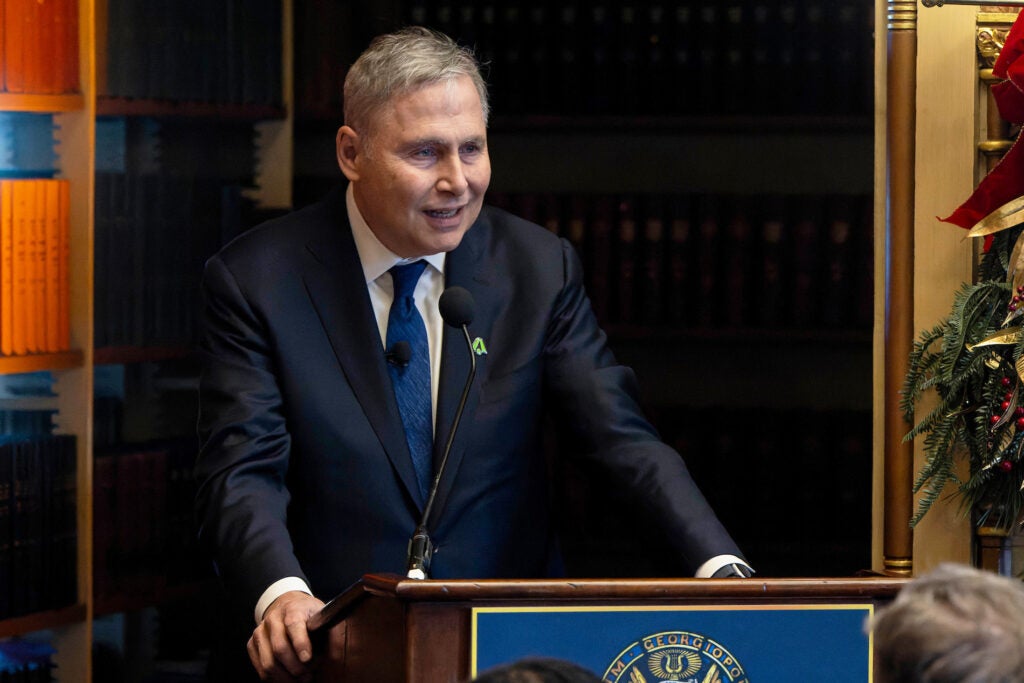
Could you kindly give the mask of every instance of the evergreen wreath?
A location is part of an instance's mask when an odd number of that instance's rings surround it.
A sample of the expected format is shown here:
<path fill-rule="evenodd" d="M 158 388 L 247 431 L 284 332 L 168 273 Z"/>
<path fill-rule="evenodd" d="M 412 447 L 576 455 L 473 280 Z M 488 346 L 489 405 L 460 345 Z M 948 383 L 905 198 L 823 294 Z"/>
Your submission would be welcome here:
<path fill-rule="evenodd" d="M 963 285 L 954 297 L 951 314 L 932 329 L 922 333 L 912 348 L 900 403 L 907 424 L 912 424 L 919 401 L 933 389 L 940 403 L 913 427 L 903 441 L 924 437 L 925 464 L 914 481 L 913 493 L 923 492 L 910 526 L 918 524 L 948 484 L 955 483 L 965 513 L 974 513 L 976 523 L 1009 529 L 1022 523 L 1021 516 L 1024 499 L 1024 335 L 1021 325 L 1024 307 L 1024 215 L 1019 214 L 1024 198 L 1020 198 L 990 214 L 970 231 L 971 236 L 989 236 L 989 242 L 981 260 L 977 283 Z M 966 456 L 969 472 L 966 480 L 957 474 L 957 460 Z"/>

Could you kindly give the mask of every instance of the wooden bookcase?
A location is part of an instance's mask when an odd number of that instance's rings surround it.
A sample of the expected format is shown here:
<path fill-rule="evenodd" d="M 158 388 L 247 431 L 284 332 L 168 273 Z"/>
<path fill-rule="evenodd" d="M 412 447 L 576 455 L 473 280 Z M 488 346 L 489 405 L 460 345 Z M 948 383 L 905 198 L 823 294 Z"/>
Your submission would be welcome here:
<path fill-rule="evenodd" d="M 98 601 L 94 594 L 93 443 L 95 371 L 103 365 L 173 362 L 189 354 L 188 346 L 163 346 L 94 348 L 96 322 L 94 301 L 95 269 L 96 164 L 97 150 L 97 117 L 154 118 L 181 121 L 200 129 L 209 124 L 231 122 L 252 126 L 253 154 L 259 163 L 250 199 L 262 209 L 281 209 L 291 205 L 291 32 L 292 0 L 281 0 L 282 93 L 279 104 L 224 104 L 101 97 L 107 64 L 118 55 L 107 55 L 108 0 L 78 0 L 80 92 L 66 95 L 0 93 L 0 112 L 26 112 L 53 117 L 59 178 L 70 180 L 70 324 L 72 349 L 68 352 L 0 357 L 0 375 L 47 371 L 53 374 L 55 398 L 45 401 L 45 408 L 56 407 L 55 432 L 77 435 L 76 475 L 77 497 L 77 601 L 68 607 L 0 620 L 0 639 L 28 637 L 47 640 L 56 650 L 54 675 L 57 681 L 91 681 L 94 674 L 94 626 L 101 615 L 115 612 L 138 614 L 161 602 L 193 598 L 201 594 L 202 586 L 178 586 Z M 145 621 L 131 617 L 125 623 L 136 625 Z"/>
<path fill-rule="evenodd" d="M 66 353 L 0 357 L 0 374 L 14 374 L 46 370 L 54 374 L 57 411 L 55 421 L 57 432 L 76 435 L 77 441 L 77 601 L 73 606 L 0 621 L 0 637 L 10 637 L 45 631 L 52 633 L 50 640 L 57 650 L 54 660 L 59 668 L 58 681 L 88 680 L 91 663 L 92 578 L 91 573 L 91 491 L 92 299 L 92 228 L 95 89 L 94 0 L 77 0 L 80 93 L 68 95 L 3 94 L 0 98 L 0 110 L 53 115 L 59 162 L 58 177 L 70 181 L 70 329 L 72 350 Z"/>

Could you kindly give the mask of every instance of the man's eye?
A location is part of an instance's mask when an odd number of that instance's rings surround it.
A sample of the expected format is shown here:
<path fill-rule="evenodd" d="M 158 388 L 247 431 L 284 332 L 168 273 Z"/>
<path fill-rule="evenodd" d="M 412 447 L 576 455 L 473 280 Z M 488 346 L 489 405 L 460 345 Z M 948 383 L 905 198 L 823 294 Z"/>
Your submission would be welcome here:
<path fill-rule="evenodd" d="M 435 156 L 434 150 L 430 148 L 425 148 L 417 150 L 413 153 L 413 156 L 421 158 L 429 158 Z"/>
<path fill-rule="evenodd" d="M 470 143 L 462 147 L 462 154 L 475 154 L 480 152 L 480 146 L 475 143 Z"/>

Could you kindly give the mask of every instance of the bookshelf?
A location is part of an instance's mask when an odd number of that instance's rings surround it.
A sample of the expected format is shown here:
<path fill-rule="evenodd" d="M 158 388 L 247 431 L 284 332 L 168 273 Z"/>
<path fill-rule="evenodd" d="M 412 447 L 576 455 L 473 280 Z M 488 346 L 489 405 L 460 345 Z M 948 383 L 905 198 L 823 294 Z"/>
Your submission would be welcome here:
<path fill-rule="evenodd" d="M 24 25 L 24 64 L 8 51 L 4 53 L 5 84 L 0 97 L 0 110 L 6 114 L 19 112 L 36 118 L 17 120 L 15 134 L 24 137 L 38 135 L 36 123 L 51 126 L 55 163 L 52 171 L 40 168 L 49 164 L 28 162 L 23 174 L 13 167 L 6 177 L 23 178 L 59 178 L 69 184 L 68 236 L 69 246 L 67 285 L 70 298 L 66 315 L 70 348 L 65 351 L 0 356 L 0 373 L 4 382 L 35 373 L 48 373 L 52 378 L 52 398 L 48 399 L 55 433 L 74 435 L 76 447 L 73 452 L 75 505 L 70 511 L 74 516 L 75 560 L 71 564 L 74 597 L 61 606 L 37 610 L 0 620 L 0 638 L 45 639 L 57 650 L 51 661 L 58 667 L 57 680 L 79 680 L 91 667 L 91 507 L 87 493 L 91 487 L 91 415 L 92 261 L 93 121 L 95 96 L 93 61 L 93 0 L 61 1 L 41 5 L 32 23 Z M 34 398 L 7 400 L 4 407 L 14 412 L 37 409 Z M 60 29 L 78 33 L 53 34 L 50 22 L 63 22 Z M 8 25 L 6 47 L 11 49 L 11 29 Z M 32 73 L 27 83 L 20 77 Z M 77 55 L 65 50 L 76 47 Z M 7 2 L 8 11 L 16 4 Z"/>
<path fill-rule="evenodd" d="M 245 163 L 223 158 L 193 173 L 210 172 L 194 185 L 214 187 L 215 174 L 236 162 L 247 169 L 232 176 L 232 196 L 217 197 L 218 211 L 232 212 L 232 230 L 256 221 L 261 212 L 279 211 L 291 203 L 290 0 L 202 2 L 202 11 L 186 20 L 184 5 L 167 2 L 158 14 L 135 15 L 142 3 L 120 0 L 3 0 L 7 18 L 38 22 L 49 12 L 77 11 L 75 22 L 60 14 L 61 30 L 77 29 L 75 37 L 47 27 L 38 39 L 4 25 L 5 38 L 30 36 L 19 49 L 6 39 L 0 55 L 0 115 L 13 143 L 0 144 L 0 176 L 7 181 L 55 178 L 68 183 L 68 349 L 0 355 L 0 381 L 8 392 L 0 399 L 3 415 L 28 413 L 48 415 L 55 435 L 75 435 L 74 472 L 75 507 L 70 510 L 75 532 L 74 597 L 58 604 L 0 616 L 0 650 L 12 643 L 39 641 L 57 681 L 105 680 L 108 627 L 100 622 L 121 613 L 129 649 L 147 651 L 146 635 L 126 631 L 145 622 L 172 619 L 154 607 L 170 604 L 169 613 L 177 613 L 168 629 L 183 634 L 182 605 L 205 601 L 208 584 L 203 575 L 174 583 L 132 584 L 131 589 L 96 595 L 95 539 L 106 538 L 94 515 L 94 468 L 98 452 L 95 433 L 106 439 L 104 395 L 114 374 L 144 397 L 127 396 L 133 412 L 123 436 L 140 440 L 167 429 L 150 410 L 160 395 L 171 394 L 171 403 L 195 389 L 191 347 L 197 327 L 191 311 L 177 310 L 185 333 L 125 338 L 97 347 L 97 330 L 110 331 L 109 303 L 127 297 L 142 309 L 151 301 L 131 300 L 129 287 L 116 294 L 97 287 L 110 283 L 109 243 L 98 221 L 106 204 L 111 161 L 110 120 L 133 132 L 141 146 L 126 148 L 140 172 L 167 177 L 186 164 L 188 151 L 178 151 L 179 143 L 212 137 L 224 144 L 243 139 Z M 202 260 L 220 243 L 198 241 L 205 223 L 182 221 L 176 237 L 196 248 L 179 265 L 191 276 L 164 284 L 183 300 L 193 295 Z M 179 457 L 170 487 L 175 489 L 173 504 L 189 517 L 190 501 L 184 499 L 188 457 Z M 127 18 L 142 22 L 156 42 L 123 42 Z M 184 547 L 182 514 L 173 520 L 175 536 L 161 536 L 171 547 Z M 230 44 L 244 49 L 222 54 L 224 69 L 208 69 L 213 52 Z M 139 676 L 154 673 L 138 652 L 126 653 Z M 6 386 L 30 385 L 44 383 L 43 393 L 22 396 Z M 232 75 L 223 82 L 189 80 L 213 71 Z M 26 163 L 26 140 L 43 150 Z M 173 21 L 189 21 L 189 31 L 171 32 Z M 164 78 L 163 59 L 174 65 L 173 78 Z M 118 264 L 140 274 L 137 259 Z M 152 232 L 160 227 L 142 222 L 136 227 Z M 177 577 L 195 569 L 176 565 Z M 163 155 L 148 154 L 163 141 Z M 73 60 L 66 52 L 69 45 L 78 48 Z M 217 239 L 230 238 L 218 224 Z M 97 645 L 103 661 L 94 669 Z M 19 81 L 21 65 L 31 78 Z M 150 567 L 149 572 L 165 573 L 166 567 Z M 153 90 L 163 84 L 181 89 Z M 132 89 L 144 81 L 147 91 Z M 177 68 L 187 61 L 191 72 Z"/>
<path fill-rule="evenodd" d="M 646 411 L 664 438 L 685 452 L 696 477 L 765 576 L 852 573 L 871 566 L 872 370 L 874 307 L 873 185 L 874 181 L 874 5 L 870 0 L 742 2 L 720 0 L 538 3 L 379 1 L 363 13 L 345 1 L 311 0 L 296 6 L 295 205 L 312 202 L 340 179 L 331 142 L 341 119 L 340 87 L 345 69 L 375 34 L 409 23 L 431 25 L 475 47 L 487 65 L 492 103 L 489 143 L 493 174 L 488 200 L 564 235 L 581 250 L 589 293 L 618 358 L 636 370 Z M 823 302 L 813 318 L 770 323 L 762 313 L 760 274 L 767 206 L 781 197 L 798 212 L 804 200 L 823 201 L 839 196 L 856 202 L 844 259 L 851 298 L 825 315 Z M 641 311 L 649 301 L 642 280 L 648 249 L 644 227 L 661 218 L 656 247 L 668 251 L 672 221 L 687 219 L 690 255 L 700 251 L 700 206 L 710 196 L 720 207 L 718 259 L 738 254 L 727 233 L 732 206 L 746 203 L 755 245 L 743 259 L 746 279 L 703 298 L 694 272 L 688 275 L 686 320 Z M 591 473 L 568 472 L 569 484 L 581 490 L 570 498 L 569 527 L 620 530 L 576 547 L 580 571 L 628 569 L 592 561 L 609 546 L 639 537 L 640 523 L 607 519 L 610 505 L 587 506 L 597 481 Z M 820 500 L 785 487 L 793 480 L 817 489 L 820 465 L 832 456 L 819 426 L 833 425 L 836 449 L 844 443 L 848 480 Z M 793 444 L 773 450 L 770 469 L 725 449 L 724 436 L 735 431 L 748 434 L 749 443 L 776 441 L 771 418 L 784 421 Z M 846 520 L 841 528 L 806 537 L 808 509 Z M 824 217 L 814 226 L 821 250 L 812 266 L 828 266 L 829 225 Z M 797 434 L 815 432 L 818 458 L 798 454 Z M 729 511 L 781 507 L 781 519 Z M 792 241 L 798 220 L 790 214 L 783 219 L 783 235 Z M 744 293 L 743 316 L 732 316 L 733 290 Z M 625 317 L 620 299 L 631 279 L 635 294 Z M 678 568 L 661 565 L 633 569 L 664 576 Z M 633 225 L 625 229 L 617 210 L 628 203 Z M 697 321 L 701 300 L 713 302 L 706 321 Z M 655 255 L 663 274 L 670 269 L 668 254 Z M 826 274 L 817 271 L 812 287 L 827 288 Z M 761 487 L 748 487 L 746 478 L 763 476 Z M 324 24 L 344 27 L 326 38 Z M 633 251 L 636 259 L 624 266 L 621 255 Z M 688 208 L 669 208 L 682 196 Z M 730 457 L 738 470 L 721 466 Z"/>

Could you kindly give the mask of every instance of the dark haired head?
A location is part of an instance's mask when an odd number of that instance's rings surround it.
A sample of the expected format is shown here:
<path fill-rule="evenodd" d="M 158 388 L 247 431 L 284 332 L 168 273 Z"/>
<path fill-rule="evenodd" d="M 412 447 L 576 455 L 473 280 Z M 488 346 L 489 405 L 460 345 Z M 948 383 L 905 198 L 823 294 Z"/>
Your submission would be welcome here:
<path fill-rule="evenodd" d="M 552 658 L 526 658 L 513 663 L 496 667 L 482 673 L 474 679 L 474 683 L 601 683 L 601 679 L 590 671 L 576 664 L 563 660 Z"/>

